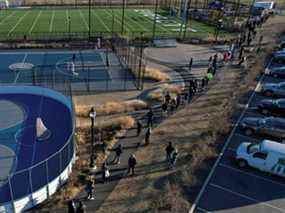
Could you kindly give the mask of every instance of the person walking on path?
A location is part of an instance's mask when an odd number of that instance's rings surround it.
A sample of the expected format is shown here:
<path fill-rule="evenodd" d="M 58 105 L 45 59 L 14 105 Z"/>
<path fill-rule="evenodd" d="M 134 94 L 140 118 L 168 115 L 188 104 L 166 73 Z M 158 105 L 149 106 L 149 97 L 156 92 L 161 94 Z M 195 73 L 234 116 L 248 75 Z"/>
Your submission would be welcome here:
<path fill-rule="evenodd" d="M 140 121 L 141 120 L 137 120 L 137 137 L 141 135 L 140 134 L 142 130 L 142 125 Z"/>
<path fill-rule="evenodd" d="M 69 200 L 67 204 L 68 208 L 68 213 L 76 213 L 76 207 L 75 203 L 73 199 L 72 199 L 70 200 Z"/>
<path fill-rule="evenodd" d="M 146 132 L 145 135 L 145 145 L 148 145 L 150 142 L 151 131 L 151 127 L 148 127 Z"/>
<path fill-rule="evenodd" d="M 152 127 L 153 125 L 153 120 L 154 114 L 151 108 L 150 108 L 147 114 L 146 113 L 147 119 L 147 125 L 148 127 Z"/>
<path fill-rule="evenodd" d="M 188 103 L 190 103 L 194 95 L 194 91 L 192 86 L 189 86 L 188 97 Z"/>
<path fill-rule="evenodd" d="M 94 200 L 93 194 L 94 188 L 94 183 L 92 179 L 90 177 L 88 181 L 87 180 L 86 188 L 87 196 L 87 200 Z"/>
<path fill-rule="evenodd" d="M 109 169 L 108 168 L 106 160 L 102 165 L 102 170 L 101 168 L 102 174 L 102 182 L 105 183 L 107 183 L 105 182 L 109 179 L 110 175 Z"/>
<path fill-rule="evenodd" d="M 171 167 L 169 167 L 173 169 L 175 167 L 178 155 L 178 150 L 175 148 L 171 155 L 171 158 L 170 163 Z"/>
<path fill-rule="evenodd" d="M 162 110 L 162 116 L 168 115 L 167 114 L 167 112 L 168 106 L 165 101 L 164 101 L 161 106 Z"/>
<path fill-rule="evenodd" d="M 76 213 L 85 213 L 86 211 L 86 206 L 82 203 L 84 202 L 80 201 L 79 204 L 78 208 L 76 209 Z"/>
<path fill-rule="evenodd" d="M 165 149 L 166 155 L 166 159 L 170 166 L 172 152 L 174 151 L 174 147 L 172 146 L 172 142 L 169 142 L 167 147 Z"/>
<path fill-rule="evenodd" d="M 120 143 L 118 146 L 118 147 L 115 148 L 115 157 L 113 161 L 114 164 L 120 164 L 121 153 L 122 154 L 123 153 L 123 149 Z"/>
<path fill-rule="evenodd" d="M 135 167 L 137 163 L 137 162 L 136 158 L 134 154 L 133 154 L 129 157 L 128 162 L 128 170 L 127 174 L 129 174 L 131 172 L 133 176 L 135 173 Z"/>
<path fill-rule="evenodd" d="M 178 109 L 181 103 L 181 96 L 179 92 L 176 97 L 176 109 Z"/>
<path fill-rule="evenodd" d="M 189 69 L 189 74 L 191 72 L 193 63 L 193 58 L 191 56 L 188 67 Z"/>
<path fill-rule="evenodd" d="M 168 90 L 164 98 L 167 105 L 168 105 L 171 99 L 170 92 L 169 94 Z"/>

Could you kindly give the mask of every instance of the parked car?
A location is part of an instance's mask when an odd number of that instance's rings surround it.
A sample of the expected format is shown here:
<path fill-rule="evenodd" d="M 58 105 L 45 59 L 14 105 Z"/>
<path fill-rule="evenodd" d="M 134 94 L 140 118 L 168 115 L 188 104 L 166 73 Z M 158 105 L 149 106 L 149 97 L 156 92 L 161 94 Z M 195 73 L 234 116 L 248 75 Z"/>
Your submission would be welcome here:
<path fill-rule="evenodd" d="M 285 97 L 285 82 L 281 82 L 283 83 L 267 83 L 262 85 L 260 91 L 263 95 L 267 96 L 284 97 Z M 285 71 L 285 67 L 284 70 Z M 283 73 L 285 74 L 285 72 Z"/>
<path fill-rule="evenodd" d="M 273 141 L 267 140 L 263 140 L 260 144 L 256 144 L 247 142 L 244 142 L 240 144 L 236 152 L 236 160 L 239 167 L 249 166 L 260 170 L 266 172 L 280 176 L 285 177 L 285 144 L 280 143 Z"/>
<path fill-rule="evenodd" d="M 275 115 L 283 117 L 285 117 L 285 99 L 277 99 L 275 100 L 271 99 L 269 100 L 262 100 L 257 106 L 257 110 L 263 114 L 266 115 L 272 114 L 270 115 Z"/>
<path fill-rule="evenodd" d="M 271 136 L 282 139 L 284 138 L 285 140 L 285 119 L 281 118 L 271 117 L 264 118 L 254 117 L 247 117 L 242 120 L 240 124 L 240 128 L 245 132 L 245 134 L 249 136 L 255 134 L 259 134 Z"/>
<path fill-rule="evenodd" d="M 265 74 L 271 76 L 272 76 L 276 78 L 285 78 L 285 66 L 280 66 L 282 67 L 275 67 L 270 69 L 266 69 Z"/>

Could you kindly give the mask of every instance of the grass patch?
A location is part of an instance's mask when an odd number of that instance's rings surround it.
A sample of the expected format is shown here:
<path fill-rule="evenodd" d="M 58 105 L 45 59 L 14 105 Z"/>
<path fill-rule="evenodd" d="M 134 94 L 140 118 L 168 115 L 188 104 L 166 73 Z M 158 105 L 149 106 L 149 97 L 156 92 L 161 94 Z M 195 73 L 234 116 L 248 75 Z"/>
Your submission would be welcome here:
<path fill-rule="evenodd" d="M 147 107 L 147 103 L 141 100 L 139 100 L 135 99 L 137 100 L 132 100 L 121 102 L 117 102 L 113 101 L 107 102 L 95 108 L 97 115 L 109 115 L 118 113 L 122 113 L 135 111 L 148 108 Z M 77 105 L 75 108 L 76 115 L 82 117 L 86 117 L 90 116 L 88 114 L 91 107 L 92 106 L 81 105 Z"/>
<path fill-rule="evenodd" d="M 147 94 L 147 100 L 152 101 L 162 101 L 164 97 L 164 95 L 168 92 L 170 93 L 171 97 L 176 97 L 177 95 L 182 93 L 182 89 L 180 85 L 166 84 L 161 84 L 160 87 L 152 91 Z"/>
<path fill-rule="evenodd" d="M 170 76 L 167 74 L 163 72 L 158 69 L 152 68 L 146 68 L 144 78 L 147 79 L 157 81 L 165 81 L 170 80 Z"/>

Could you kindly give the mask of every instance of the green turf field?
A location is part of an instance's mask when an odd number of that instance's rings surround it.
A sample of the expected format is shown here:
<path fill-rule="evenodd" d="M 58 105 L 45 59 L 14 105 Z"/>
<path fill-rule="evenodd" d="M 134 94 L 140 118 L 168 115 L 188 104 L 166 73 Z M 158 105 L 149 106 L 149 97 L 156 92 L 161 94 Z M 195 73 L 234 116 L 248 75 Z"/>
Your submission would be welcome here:
<path fill-rule="evenodd" d="M 39 38 L 43 37 L 52 38 L 60 38 L 66 36 L 71 32 L 72 37 L 77 37 L 88 36 L 89 26 L 89 17 L 88 8 L 65 9 L 61 8 L 50 9 L 42 8 L 31 9 L 16 9 L 0 10 L 0 40 L 20 38 L 25 35 L 29 38 Z M 112 31 L 120 33 L 121 29 L 122 9 L 109 9 L 104 8 L 100 9 L 91 9 L 91 24 L 90 31 L 92 35 L 96 36 L 101 34 L 105 36 L 111 35 Z M 152 36 L 154 14 L 152 9 L 125 9 L 125 17 L 124 34 L 131 36 L 138 36 L 143 32 L 145 36 Z M 181 25 L 179 20 L 169 16 L 166 12 L 160 11 L 160 15 L 157 16 L 156 36 L 170 36 L 177 37 L 181 35 L 180 33 Z M 206 37 L 214 32 L 214 27 L 194 21 L 192 21 L 187 28 L 186 36 L 202 37 Z"/>

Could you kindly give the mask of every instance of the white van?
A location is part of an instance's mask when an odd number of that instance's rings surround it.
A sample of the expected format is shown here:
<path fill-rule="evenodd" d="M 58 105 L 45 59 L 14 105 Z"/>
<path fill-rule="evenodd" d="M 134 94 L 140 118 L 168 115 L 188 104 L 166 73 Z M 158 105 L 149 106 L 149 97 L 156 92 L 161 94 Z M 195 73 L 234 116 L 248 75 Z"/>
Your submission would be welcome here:
<path fill-rule="evenodd" d="M 236 158 L 237 162 L 240 167 L 250 166 L 260 170 L 266 172 L 274 174 L 285 177 L 285 144 L 280 143 L 273 141 L 268 140 L 264 140 L 259 144 L 255 144 L 247 142 L 241 143 L 238 148 L 236 152 Z"/>

